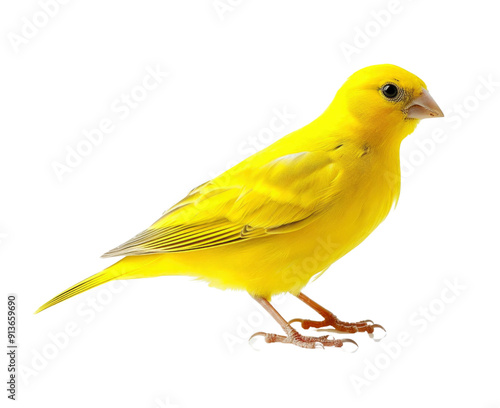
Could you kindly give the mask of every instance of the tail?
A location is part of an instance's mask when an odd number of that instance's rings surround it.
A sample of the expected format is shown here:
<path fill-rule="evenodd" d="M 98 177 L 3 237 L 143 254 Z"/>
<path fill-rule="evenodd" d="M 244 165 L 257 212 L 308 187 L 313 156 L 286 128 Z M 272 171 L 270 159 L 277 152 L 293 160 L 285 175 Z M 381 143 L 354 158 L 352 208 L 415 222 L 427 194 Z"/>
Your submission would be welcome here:
<path fill-rule="evenodd" d="M 117 279 L 125 273 L 122 268 L 115 267 L 121 262 L 118 262 L 102 271 L 74 285 L 68 289 L 44 304 L 34 313 L 36 314 L 44 310 L 76 295 L 112 280 Z"/>

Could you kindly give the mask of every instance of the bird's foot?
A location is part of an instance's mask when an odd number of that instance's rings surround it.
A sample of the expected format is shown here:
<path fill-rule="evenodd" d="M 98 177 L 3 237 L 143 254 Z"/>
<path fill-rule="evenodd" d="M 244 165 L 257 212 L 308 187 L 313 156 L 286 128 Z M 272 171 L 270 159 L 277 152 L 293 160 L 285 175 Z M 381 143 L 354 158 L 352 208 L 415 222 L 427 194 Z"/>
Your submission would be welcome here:
<path fill-rule="evenodd" d="M 328 335 L 318 337 L 306 336 L 300 334 L 295 329 L 289 330 L 289 331 L 287 336 L 270 333 L 258 332 L 252 335 L 249 340 L 250 342 L 258 336 L 263 336 L 266 343 L 286 343 L 295 345 L 302 348 L 313 349 L 329 347 L 342 347 L 346 343 L 353 343 L 356 347 L 356 351 L 358 347 L 357 343 L 350 339 L 340 339 L 328 338 Z"/>
<path fill-rule="evenodd" d="M 379 328 L 386 332 L 385 328 L 379 324 L 375 324 L 372 320 L 363 320 L 355 323 L 345 322 L 338 319 L 333 313 L 329 312 L 328 314 L 324 313 L 324 320 L 321 321 L 317 321 L 305 319 L 293 319 L 288 323 L 300 322 L 303 329 L 316 328 L 321 328 L 329 326 L 333 326 L 333 330 L 327 329 L 329 331 L 341 333 L 348 333 L 367 332 L 372 338 L 375 329 Z"/>

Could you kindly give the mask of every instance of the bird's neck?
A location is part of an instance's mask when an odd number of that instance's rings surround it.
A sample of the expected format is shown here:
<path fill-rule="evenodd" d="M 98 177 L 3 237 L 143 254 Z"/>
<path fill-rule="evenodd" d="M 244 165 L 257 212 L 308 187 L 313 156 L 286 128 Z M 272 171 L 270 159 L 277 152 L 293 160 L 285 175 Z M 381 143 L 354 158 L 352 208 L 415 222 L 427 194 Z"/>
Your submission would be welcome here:
<path fill-rule="evenodd" d="M 371 170 L 373 174 L 381 178 L 376 185 L 385 185 L 393 198 L 392 202 L 397 202 L 399 195 L 401 182 L 400 159 L 400 148 L 402 140 L 416 128 L 417 121 L 392 124 L 383 118 L 377 121 L 363 121 L 355 117 L 345 110 L 338 109 L 332 104 L 318 119 L 310 124 L 315 127 L 313 134 L 321 134 L 323 143 L 329 143 L 322 148 L 326 150 L 334 150 L 340 145 L 347 142 L 354 146 L 353 157 L 360 158 L 364 157 L 366 163 L 372 163 L 365 168 Z"/>

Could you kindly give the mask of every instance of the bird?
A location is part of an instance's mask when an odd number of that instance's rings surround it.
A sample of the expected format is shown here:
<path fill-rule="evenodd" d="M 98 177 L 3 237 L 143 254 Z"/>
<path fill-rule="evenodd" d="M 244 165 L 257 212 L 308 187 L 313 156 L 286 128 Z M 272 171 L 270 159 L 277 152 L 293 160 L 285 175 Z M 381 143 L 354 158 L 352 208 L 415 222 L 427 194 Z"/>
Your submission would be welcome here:
<path fill-rule="evenodd" d="M 262 336 L 266 343 L 283 343 L 309 349 L 329 347 L 342 347 L 347 341 L 356 344 L 353 339 L 336 339 L 329 336 L 305 336 L 291 325 L 299 321 L 303 329 L 332 327 L 334 331 L 349 333 L 365 332 L 370 334 L 381 326 L 368 319 L 353 323 L 341 320 L 331 312 L 305 295 L 302 290 L 312 279 L 320 276 L 335 262 L 360 244 L 387 216 L 397 203 L 400 191 L 400 146 L 403 139 L 414 131 L 421 119 L 444 117 L 443 113 L 420 78 L 397 65 L 383 64 L 365 67 L 352 74 L 338 90 L 333 100 L 323 113 L 309 124 L 285 136 L 209 181 L 193 189 L 149 227 L 124 243 L 105 253 L 102 257 L 123 257 L 108 268 L 76 284 L 41 306 L 36 313 L 83 292 L 112 280 L 184 275 L 206 281 L 211 287 L 245 291 L 261 305 L 281 327 L 284 334 L 258 332 L 251 337 Z M 317 312 L 324 320 L 293 319 L 288 322 L 271 304 L 272 297 L 284 293 L 293 295 Z"/>

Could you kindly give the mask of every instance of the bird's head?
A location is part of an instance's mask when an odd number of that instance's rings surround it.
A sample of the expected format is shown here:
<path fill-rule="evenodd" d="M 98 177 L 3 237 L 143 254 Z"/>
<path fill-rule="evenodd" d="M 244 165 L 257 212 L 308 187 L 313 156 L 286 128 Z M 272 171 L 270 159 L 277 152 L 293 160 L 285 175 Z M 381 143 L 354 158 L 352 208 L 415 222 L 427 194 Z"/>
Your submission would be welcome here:
<path fill-rule="evenodd" d="M 352 117 L 365 127 L 375 131 L 381 137 L 391 137 L 401 140 L 413 131 L 421 119 L 443 117 L 443 113 L 428 91 L 425 83 L 415 75 L 395 65 L 384 64 L 366 67 L 353 74 L 344 84 L 339 91 L 332 105 L 339 103 L 343 105 Z"/>

